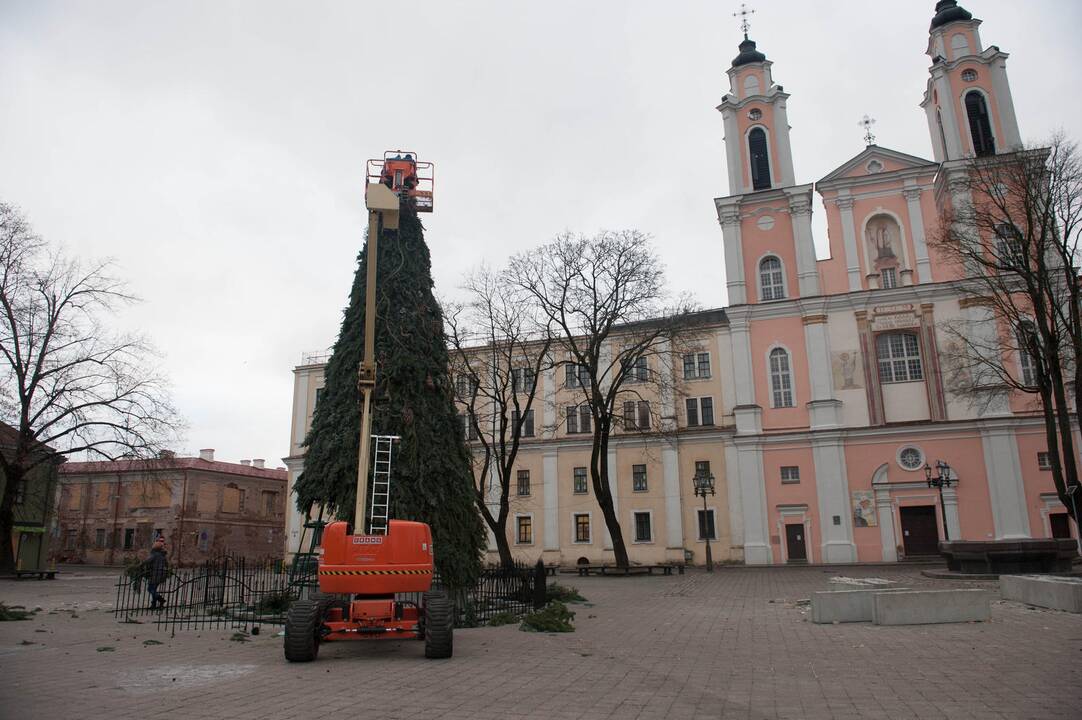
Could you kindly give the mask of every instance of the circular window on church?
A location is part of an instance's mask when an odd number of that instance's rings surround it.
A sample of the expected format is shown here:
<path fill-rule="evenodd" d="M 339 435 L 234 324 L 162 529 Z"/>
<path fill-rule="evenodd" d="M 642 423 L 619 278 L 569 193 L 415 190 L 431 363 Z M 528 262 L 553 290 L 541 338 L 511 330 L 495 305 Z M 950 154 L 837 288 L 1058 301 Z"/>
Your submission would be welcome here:
<path fill-rule="evenodd" d="M 748 111 L 748 118 L 753 121 L 759 121 L 762 117 L 762 111 L 757 108 Z"/>
<path fill-rule="evenodd" d="M 974 82 L 977 78 L 977 72 L 972 69 L 967 69 L 962 71 L 961 75 L 961 79 L 966 82 Z"/>
<path fill-rule="evenodd" d="M 902 446 L 897 453 L 897 461 L 900 467 L 908 471 L 915 471 L 921 469 L 924 463 L 924 457 L 923 453 L 918 447 L 912 446 Z"/>

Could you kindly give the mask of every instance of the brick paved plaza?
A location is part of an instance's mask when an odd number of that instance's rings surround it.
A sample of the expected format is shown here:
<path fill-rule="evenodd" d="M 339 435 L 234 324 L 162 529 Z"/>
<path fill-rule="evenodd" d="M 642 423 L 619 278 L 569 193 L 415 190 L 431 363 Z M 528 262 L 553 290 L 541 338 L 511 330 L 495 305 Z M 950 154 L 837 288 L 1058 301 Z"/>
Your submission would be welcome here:
<path fill-rule="evenodd" d="M 0 583 L 0 601 L 44 608 L 32 621 L 0 623 L 0 718 L 306 718 L 905 718 L 1080 718 L 1082 705 L 1082 617 L 996 600 L 991 623 L 883 628 L 866 624 L 822 626 L 806 621 L 807 608 L 798 602 L 814 591 L 841 587 L 831 577 L 884 578 L 909 586 L 953 587 L 960 583 L 922 578 L 917 567 L 729 569 L 671 577 L 560 579 L 579 588 L 590 604 L 575 606 L 577 633 L 562 635 L 525 634 L 513 626 L 457 631 L 454 660 L 425 661 L 421 642 L 324 644 L 317 663 L 288 665 L 270 627 L 247 643 L 230 642 L 231 631 L 166 633 L 151 625 L 117 624 L 111 612 L 114 575 L 95 570 L 72 570 L 53 582 Z M 965 583 L 964 587 L 995 587 L 995 583 Z"/>

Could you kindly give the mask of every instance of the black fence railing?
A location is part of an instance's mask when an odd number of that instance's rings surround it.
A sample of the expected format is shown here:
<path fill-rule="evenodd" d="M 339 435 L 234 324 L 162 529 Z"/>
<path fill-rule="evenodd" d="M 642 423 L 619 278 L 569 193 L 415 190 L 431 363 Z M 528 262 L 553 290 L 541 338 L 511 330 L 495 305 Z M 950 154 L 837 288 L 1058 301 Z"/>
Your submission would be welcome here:
<path fill-rule="evenodd" d="M 291 603 L 318 590 L 315 562 L 300 569 L 285 566 L 280 562 L 257 561 L 226 555 L 194 567 L 173 569 L 156 590 L 164 599 L 164 605 L 154 608 L 145 574 L 138 565 L 127 570 L 117 580 L 115 615 L 121 622 L 154 623 L 161 629 L 178 630 L 203 629 L 229 629 L 246 630 L 264 625 L 282 625 Z M 471 627 L 486 624 L 495 616 L 503 613 L 518 616 L 544 605 L 545 579 L 543 571 L 531 566 L 520 565 L 508 568 L 484 568 L 474 587 L 455 590 L 444 585 L 437 572 L 431 588 L 449 593 L 455 609 L 455 627 Z M 421 604 L 422 593 L 405 593 L 397 596 L 399 600 Z"/>

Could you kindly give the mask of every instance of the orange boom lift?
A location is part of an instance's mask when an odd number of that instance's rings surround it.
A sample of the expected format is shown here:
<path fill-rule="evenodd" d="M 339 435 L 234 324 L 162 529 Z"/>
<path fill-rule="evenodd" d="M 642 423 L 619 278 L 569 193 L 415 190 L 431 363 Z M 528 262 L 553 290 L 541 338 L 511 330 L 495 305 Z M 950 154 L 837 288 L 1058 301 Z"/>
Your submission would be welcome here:
<path fill-rule="evenodd" d="M 387 231 L 397 231 L 401 199 L 410 198 L 419 212 L 433 211 L 433 164 L 417 162 L 415 152 L 387 151 L 382 160 L 368 160 L 365 198 L 369 216 L 364 355 L 359 370 L 358 384 L 361 394 L 361 428 L 354 533 L 345 521 L 332 522 L 323 530 L 318 567 L 319 593 L 294 603 L 286 617 L 284 650 L 287 661 L 302 662 L 315 660 L 321 642 L 344 640 L 416 639 L 425 641 L 425 656 L 431 658 L 450 658 L 453 651 L 453 612 L 447 595 L 441 592 L 430 592 L 434 570 L 431 531 L 425 523 L 389 519 L 390 480 L 392 457 L 397 436 L 371 436 L 371 408 L 376 376 L 374 349 L 378 244 Z M 397 594 L 423 592 L 421 605 L 396 598 Z M 368 496 L 369 455 L 372 459 L 372 493 Z"/>

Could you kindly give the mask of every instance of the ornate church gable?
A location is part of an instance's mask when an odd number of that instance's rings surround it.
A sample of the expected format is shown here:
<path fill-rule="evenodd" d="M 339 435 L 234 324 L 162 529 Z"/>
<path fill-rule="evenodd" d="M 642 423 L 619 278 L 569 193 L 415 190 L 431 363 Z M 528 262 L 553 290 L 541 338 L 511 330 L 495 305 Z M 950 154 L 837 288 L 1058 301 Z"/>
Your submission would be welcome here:
<path fill-rule="evenodd" d="M 934 171 L 937 164 L 929 160 L 873 145 L 872 145 L 821 179 L 818 184 L 829 183 L 833 181 L 867 176 L 906 170 L 923 169 Z"/>

